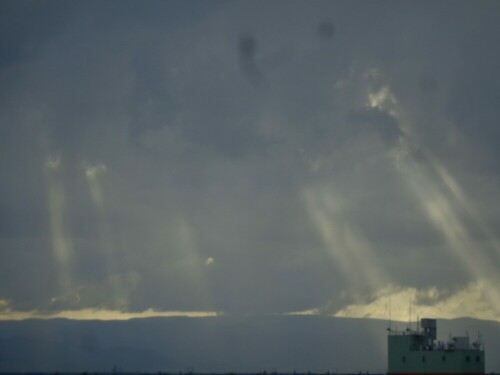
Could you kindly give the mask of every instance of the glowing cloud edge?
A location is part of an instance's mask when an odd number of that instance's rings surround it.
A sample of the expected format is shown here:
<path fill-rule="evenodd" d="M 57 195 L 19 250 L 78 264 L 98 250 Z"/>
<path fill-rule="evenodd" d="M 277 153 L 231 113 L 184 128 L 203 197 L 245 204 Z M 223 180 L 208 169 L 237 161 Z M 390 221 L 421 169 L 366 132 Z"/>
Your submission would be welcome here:
<path fill-rule="evenodd" d="M 0 311 L 0 321 L 15 320 L 40 319 L 53 319 L 88 320 L 126 320 L 143 318 L 164 317 L 179 317 L 198 318 L 215 317 L 223 315 L 221 312 L 209 311 L 159 311 L 152 309 L 148 309 L 141 312 L 128 312 L 116 310 L 91 309 L 69 310 L 51 313 L 47 313 L 36 311 L 16 311 L 9 309 Z"/>

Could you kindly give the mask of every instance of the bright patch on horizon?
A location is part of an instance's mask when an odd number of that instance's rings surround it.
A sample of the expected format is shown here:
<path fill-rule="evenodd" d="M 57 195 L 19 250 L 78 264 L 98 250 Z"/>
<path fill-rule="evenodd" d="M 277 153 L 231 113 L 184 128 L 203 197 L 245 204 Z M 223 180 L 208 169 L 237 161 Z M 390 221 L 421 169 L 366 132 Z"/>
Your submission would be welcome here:
<path fill-rule="evenodd" d="M 464 289 L 443 298 L 444 292 L 435 287 L 426 289 L 408 288 L 402 288 L 395 286 L 386 287 L 378 291 L 371 302 L 364 304 L 352 304 L 345 307 L 334 314 L 335 317 L 383 319 L 389 319 L 389 305 L 392 321 L 409 321 L 409 301 L 412 300 L 412 321 L 416 320 L 418 316 L 448 319 L 467 317 L 484 320 L 500 321 L 500 306 L 492 304 L 490 300 L 485 297 L 490 289 L 497 287 L 487 280 L 480 280 L 469 284 Z"/>
<path fill-rule="evenodd" d="M 308 309 L 310 310 L 296 311 L 287 313 L 284 315 L 299 316 L 305 316 L 320 315 L 320 313 L 319 309 Z"/>
<path fill-rule="evenodd" d="M 126 320 L 142 318 L 165 317 L 183 317 L 194 318 L 213 317 L 220 316 L 221 312 L 209 311 L 160 311 L 152 309 L 148 309 L 141 312 L 128 312 L 116 310 L 89 309 L 71 310 L 49 313 L 45 313 L 38 311 L 16 311 L 11 309 L 8 301 L 4 300 L 0 300 L 0 321 L 36 319 L 55 319 L 60 318 L 74 320 Z"/>

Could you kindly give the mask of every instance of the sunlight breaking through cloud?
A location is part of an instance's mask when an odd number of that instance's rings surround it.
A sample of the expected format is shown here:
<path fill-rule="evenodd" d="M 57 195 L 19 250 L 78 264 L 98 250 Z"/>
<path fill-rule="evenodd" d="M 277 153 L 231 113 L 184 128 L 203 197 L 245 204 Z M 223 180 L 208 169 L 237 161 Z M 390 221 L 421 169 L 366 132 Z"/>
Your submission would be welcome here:
<path fill-rule="evenodd" d="M 467 281 L 485 283 L 490 286 L 483 289 L 483 294 L 495 311 L 500 310 L 500 290 L 495 286 L 500 284 L 500 276 L 488 257 L 485 247 L 493 245 L 498 253 L 498 240 L 473 205 L 467 198 L 462 188 L 449 170 L 428 150 L 417 143 L 411 136 L 414 125 L 405 113 L 404 109 L 399 106 L 397 98 L 392 94 L 388 86 L 384 86 L 380 91 L 368 94 L 368 101 L 369 105 L 385 111 L 398 120 L 398 125 L 404 133 L 398 144 L 389 152 L 389 156 L 393 156 L 396 168 L 407 185 L 419 202 L 421 208 L 431 224 L 443 237 L 446 243 L 444 249 L 460 261 L 467 273 Z M 488 241 L 478 241 L 473 238 L 459 210 L 463 210 L 472 218 L 476 225 L 486 237 Z M 418 160 L 413 155 L 417 149 L 420 156 Z"/>
<path fill-rule="evenodd" d="M 60 288 L 64 293 L 72 288 L 72 278 L 71 263 L 73 255 L 73 245 L 71 235 L 67 227 L 66 212 L 66 201 L 65 192 L 62 175 L 62 160 L 60 155 L 50 155 L 45 161 L 44 168 L 47 190 L 47 195 L 52 243 L 53 254 L 58 266 Z"/>
<path fill-rule="evenodd" d="M 494 313 L 500 304 L 500 240 L 497 229 L 500 213 L 496 206 L 500 194 L 499 139 L 499 49 L 492 48 L 500 27 L 497 21 L 500 8 L 486 1 L 448 7 L 415 1 L 396 14 L 391 3 L 322 2 L 314 7 L 298 1 L 281 5 L 218 1 L 193 8 L 189 3 L 152 2 L 138 10 L 133 4 L 123 3 L 118 14 L 110 3 L 55 3 L 50 7 L 12 4 L 2 8 L 5 18 L 23 21 L 6 23 L 2 41 L 10 50 L 0 64 L 2 100 L 0 104 L 2 185 L 0 193 L 1 220 L 0 297 L 11 301 L 11 308 L 46 312 L 92 309 L 115 311 L 178 310 L 221 310 L 241 314 L 264 313 L 332 314 L 349 305 L 366 305 L 388 285 L 424 292 L 435 286 L 437 297 L 425 296 L 434 305 L 469 285 L 482 284 L 481 297 Z"/>
<path fill-rule="evenodd" d="M 373 92 L 368 92 L 368 103 L 371 108 L 375 108 L 379 109 L 383 111 L 388 111 L 390 115 L 395 115 L 396 113 L 393 108 L 396 104 L 396 99 L 390 91 L 389 86 L 383 86 L 379 91 Z"/>
<path fill-rule="evenodd" d="M 100 179 L 107 171 L 107 166 L 101 163 L 94 165 L 89 164 L 84 161 L 83 165 L 85 176 L 88 183 L 92 198 L 93 201 L 97 209 L 102 211 L 104 204 L 104 199 Z"/>
<path fill-rule="evenodd" d="M 336 199 L 335 192 L 330 189 L 309 189 L 304 191 L 304 197 L 307 209 L 325 245 L 326 250 L 338 267 L 343 276 L 355 290 L 364 289 L 373 290 L 387 284 L 388 280 L 379 262 L 376 258 L 369 244 L 355 228 L 354 226 L 347 222 L 343 214 L 341 199 Z"/>
<path fill-rule="evenodd" d="M 483 218 L 472 202 L 468 199 L 465 193 L 456 180 L 446 168 L 435 158 L 431 158 L 431 165 L 436 173 L 448 189 L 455 201 L 457 201 L 461 208 L 465 209 L 467 213 L 473 220 L 475 224 L 489 240 L 491 245 L 495 248 L 500 257 L 500 242 L 497 235 L 495 235 L 493 230 Z"/>
<path fill-rule="evenodd" d="M 500 308 L 500 294 L 498 287 L 500 280 L 498 273 L 491 264 L 483 248 L 486 244 L 482 241 L 478 241 L 473 239 L 450 198 L 454 197 L 454 191 L 458 191 L 458 184 L 454 184 L 452 190 L 445 181 L 446 191 L 438 184 L 443 181 L 442 174 L 434 176 L 425 168 L 408 159 L 400 170 L 402 175 L 419 200 L 424 211 L 433 225 L 443 236 L 446 242 L 445 248 L 452 256 L 457 257 L 468 274 L 468 278 L 474 281 L 488 282 L 490 286 L 483 291 L 490 304 L 496 308 Z M 458 199 L 458 204 L 464 204 L 465 198 Z M 447 171 L 445 175 L 450 179 L 450 175 Z M 445 171 L 442 166 L 438 170 Z"/>
<path fill-rule="evenodd" d="M 404 288 L 392 285 L 377 291 L 370 302 L 363 304 L 354 304 L 346 306 L 334 314 L 335 317 L 367 318 L 380 319 L 389 319 L 389 303 L 391 319 L 395 321 L 409 321 L 409 302 L 412 301 L 412 320 L 416 321 L 417 317 L 433 317 L 447 319 L 466 317 L 488 320 L 500 321 L 500 309 L 498 305 L 492 304 L 488 296 L 489 292 L 493 286 L 484 280 L 469 283 L 465 288 L 450 295 L 435 287 L 425 289 L 409 288 Z"/>
<path fill-rule="evenodd" d="M 49 313 L 37 311 L 18 311 L 11 309 L 9 301 L 4 300 L 0 300 L 0 321 L 26 320 L 29 319 L 54 319 L 59 318 L 75 320 L 125 320 L 158 317 L 178 317 L 199 318 L 214 317 L 221 316 L 223 313 L 212 311 L 163 311 L 152 309 L 136 312 L 128 312 L 119 310 L 97 309 L 88 308 L 76 310 L 65 310 Z"/>
<path fill-rule="evenodd" d="M 105 262 L 107 272 L 110 276 L 108 282 L 111 288 L 111 293 L 109 293 L 109 300 L 114 308 L 123 308 L 127 307 L 129 303 L 128 298 L 131 291 L 126 289 L 127 287 L 115 273 L 117 272 L 116 267 L 115 239 L 109 223 L 108 210 L 105 200 L 105 194 L 103 184 L 103 180 L 108 172 L 107 166 L 103 163 L 91 164 L 87 162 L 83 162 L 83 168 L 87 183 L 91 196 L 96 216 L 96 223 L 99 236 L 98 243 L 102 253 L 101 261 Z"/>
<path fill-rule="evenodd" d="M 178 238 L 178 242 L 179 250 L 182 252 L 184 261 L 183 264 L 188 275 L 193 284 L 193 289 L 192 291 L 198 303 L 199 303 L 203 306 L 210 306 L 210 295 L 206 280 L 205 271 L 207 267 L 212 265 L 216 261 L 211 257 L 204 260 L 203 259 L 200 254 L 199 244 L 196 235 L 195 229 L 186 219 L 178 219 L 176 226 L 176 234 Z"/>

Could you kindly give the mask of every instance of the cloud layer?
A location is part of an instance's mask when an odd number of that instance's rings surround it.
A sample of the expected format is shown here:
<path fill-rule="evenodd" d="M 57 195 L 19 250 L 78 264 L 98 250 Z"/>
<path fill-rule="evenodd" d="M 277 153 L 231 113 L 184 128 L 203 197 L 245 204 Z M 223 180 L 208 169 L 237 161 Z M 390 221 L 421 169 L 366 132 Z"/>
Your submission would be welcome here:
<path fill-rule="evenodd" d="M 131 312 L 154 311 L 221 311 L 229 313 L 281 313 L 312 310 L 343 314 L 350 306 L 370 306 L 389 290 L 437 290 L 434 313 L 449 317 L 449 295 L 462 296 L 481 308 L 487 318 L 500 320 L 499 291 L 500 244 L 495 229 L 500 221 L 496 205 L 500 192 L 497 146 L 500 92 L 498 36 L 500 8 L 495 2 L 403 3 L 390 1 L 360 4 L 351 2 L 215 2 L 205 3 L 167 2 L 52 3 L 48 8 L 33 2 L 4 2 L 0 7 L 0 171 L 3 179 L 0 188 L 0 300 L 8 301 L 11 311 L 57 312 L 84 309 Z M 483 317 L 470 307 L 462 314 Z"/>

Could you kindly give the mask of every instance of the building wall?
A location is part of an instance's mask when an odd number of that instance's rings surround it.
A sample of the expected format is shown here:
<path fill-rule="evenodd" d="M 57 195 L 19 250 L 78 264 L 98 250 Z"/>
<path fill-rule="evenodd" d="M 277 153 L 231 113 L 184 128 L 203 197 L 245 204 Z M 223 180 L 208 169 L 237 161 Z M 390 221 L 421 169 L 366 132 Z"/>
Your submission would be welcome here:
<path fill-rule="evenodd" d="M 438 350 L 431 351 L 419 350 L 413 344 L 420 339 L 411 335 L 388 335 L 388 373 L 397 374 L 404 373 L 425 374 L 440 373 L 459 374 L 463 373 L 476 374 L 483 374 L 485 369 L 484 355 L 484 351 L 464 350 L 446 351 Z"/>

